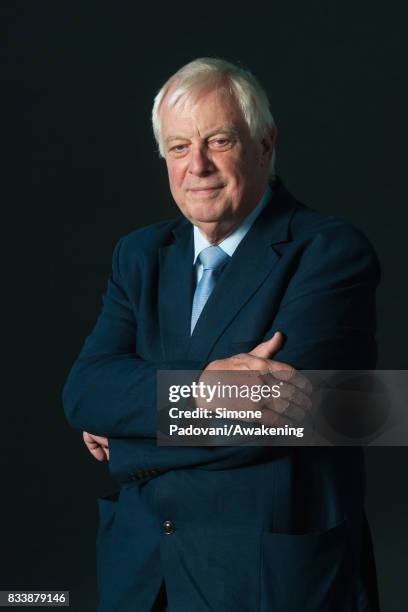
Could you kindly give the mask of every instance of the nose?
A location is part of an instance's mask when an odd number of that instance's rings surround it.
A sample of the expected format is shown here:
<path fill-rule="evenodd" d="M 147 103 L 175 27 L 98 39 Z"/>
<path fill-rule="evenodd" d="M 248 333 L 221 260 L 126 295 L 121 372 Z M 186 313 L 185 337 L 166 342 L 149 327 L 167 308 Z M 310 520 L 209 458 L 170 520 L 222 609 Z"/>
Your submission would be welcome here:
<path fill-rule="evenodd" d="M 201 145 L 199 146 L 192 146 L 190 150 L 189 173 L 198 176 L 205 176 L 211 173 L 214 169 L 214 165 L 211 159 L 205 146 Z"/>

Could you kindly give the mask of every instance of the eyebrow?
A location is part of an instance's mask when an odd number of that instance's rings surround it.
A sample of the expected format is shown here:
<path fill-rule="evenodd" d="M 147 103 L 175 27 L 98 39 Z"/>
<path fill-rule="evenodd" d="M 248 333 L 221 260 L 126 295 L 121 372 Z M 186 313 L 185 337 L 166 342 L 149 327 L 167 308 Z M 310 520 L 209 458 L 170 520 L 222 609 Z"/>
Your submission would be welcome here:
<path fill-rule="evenodd" d="M 203 139 L 207 139 L 216 134 L 223 133 L 227 133 L 232 135 L 237 136 L 238 132 L 237 129 L 232 126 L 222 126 L 212 130 L 205 135 Z M 175 140 L 188 140 L 189 138 L 185 136 L 173 135 L 175 136 L 169 136 L 164 142 L 168 143 Z"/>

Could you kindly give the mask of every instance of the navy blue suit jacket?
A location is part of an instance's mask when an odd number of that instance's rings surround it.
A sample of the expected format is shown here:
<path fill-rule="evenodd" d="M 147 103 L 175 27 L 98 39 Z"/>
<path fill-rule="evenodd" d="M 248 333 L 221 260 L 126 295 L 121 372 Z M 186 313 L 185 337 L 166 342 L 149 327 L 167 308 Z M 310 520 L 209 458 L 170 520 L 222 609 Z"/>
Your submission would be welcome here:
<path fill-rule="evenodd" d="M 190 317 L 194 285 L 192 225 L 182 217 L 137 230 L 120 240 L 114 251 L 112 272 L 103 301 L 102 311 L 70 373 L 64 389 L 65 416 L 74 428 L 109 437 L 111 473 L 121 486 L 115 494 L 99 499 L 100 518 L 97 541 L 100 612 L 149 611 L 164 578 L 171 611 L 178 612 L 347 612 L 377 610 L 375 574 L 368 528 L 364 516 L 365 474 L 361 448 L 304 447 L 156 447 L 156 371 L 163 369 L 200 369 L 210 361 L 248 351 L 280 329 L 287 337 L 284 346 L 273 358 L 301 369 L 373 369 L 376 363 L 375 322 L 375 290 L 379 277 L 378 261 L 369 242 L 357 229 L 339 220 L 318 213 L 297 202 L 280 183 L 275 184 L 273 196 L 226 266 L 190 338 Z M 172 520 L 174 532 L 166 535 L 161 524 Z"/>

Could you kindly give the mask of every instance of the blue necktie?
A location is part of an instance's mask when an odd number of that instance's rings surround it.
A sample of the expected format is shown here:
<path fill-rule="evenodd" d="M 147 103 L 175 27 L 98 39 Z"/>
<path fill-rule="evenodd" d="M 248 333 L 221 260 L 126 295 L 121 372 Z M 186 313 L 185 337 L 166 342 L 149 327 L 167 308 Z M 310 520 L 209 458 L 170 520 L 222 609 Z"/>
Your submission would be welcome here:
<path fill-rule="evenodd" d="M 195 292 L 193 302 L 191 320 L 191 335 L 198 319 L 206 303 L 214 288 L 222 268 L 229 258 L 229 255 L 223 251 L 219 246 L 211 246 L 206 248 L 200 253 L 199 258 L 203 268 L 203 273 L 197 286 Z"/>

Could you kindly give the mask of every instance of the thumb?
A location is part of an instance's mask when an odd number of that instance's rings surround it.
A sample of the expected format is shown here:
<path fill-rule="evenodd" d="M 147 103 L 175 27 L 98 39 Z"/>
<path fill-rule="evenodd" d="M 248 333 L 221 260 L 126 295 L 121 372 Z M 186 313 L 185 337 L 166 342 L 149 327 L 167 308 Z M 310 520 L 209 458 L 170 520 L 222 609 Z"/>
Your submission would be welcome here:
<path fill-rule="evenodd" d="M 282 333 L 278 331 L 268 340 L 257 345 L 249 354 L 258 357 L 268 359 L 272 357 L 282 346 L 284 341 L 284 337 Z"/>

